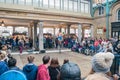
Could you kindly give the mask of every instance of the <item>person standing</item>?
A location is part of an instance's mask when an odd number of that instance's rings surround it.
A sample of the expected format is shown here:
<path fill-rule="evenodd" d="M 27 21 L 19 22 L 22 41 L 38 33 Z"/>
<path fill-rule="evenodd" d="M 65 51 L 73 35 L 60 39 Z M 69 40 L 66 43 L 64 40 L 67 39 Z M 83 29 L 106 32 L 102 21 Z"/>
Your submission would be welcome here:
<path fill-rule="evenodd" d="M 0 75 L 9 70 L 9 69 L 5 61 L 5 54 L 0 52 Z"/>
<path fill-rule="evenodd" d="M 49 73 L 51 80 L 59 80 L 60 74 L 60 66 L 57 58 L 52 58 L 50 65 L 48 68 L 49 69 Z"/>
<path fill-rule="evenodd" d="M 18 41 L 20 54 L 22 54 L 23 50 L 23 46 L 24 44 L 21 38 L 19 41 Z"/>
<path fill-rule="evenodd" d="M 43 64 L 42 64 L 39 66 L 38 67 L 37 80 L 50 80 L 49 71 L 48 73 L 48 68 L 50 60 L 50 56 L 46 56 L 48 55 L 45 56 L 42 58 Z"/>
<path fill-rule="evenodd" d="M 38 67 L 33 63 L 34 61 L 34 57 L 32 56 L 28 56 L 27 61 L 28 59 L 28 64 L 27 64 L 23 67 L 23 71 L 25 74 L 27 78 L 27 80 L 36 80 Z"/>

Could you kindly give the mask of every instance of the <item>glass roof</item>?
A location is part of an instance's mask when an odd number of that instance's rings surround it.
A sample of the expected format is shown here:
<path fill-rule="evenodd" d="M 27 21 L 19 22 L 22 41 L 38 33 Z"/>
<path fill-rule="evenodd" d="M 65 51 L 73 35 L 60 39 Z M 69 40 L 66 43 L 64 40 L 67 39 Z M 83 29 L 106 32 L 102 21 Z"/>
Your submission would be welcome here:
<path fill-rule="evenodd" d="M 107 2 L 107 0 L 93 0 L 93 7 L 98 6 L 96 5 L 100 2 L 99 1 L 103 3 L 103 4 Z M 110 2 L 115 0 L 108 0 Z"/>

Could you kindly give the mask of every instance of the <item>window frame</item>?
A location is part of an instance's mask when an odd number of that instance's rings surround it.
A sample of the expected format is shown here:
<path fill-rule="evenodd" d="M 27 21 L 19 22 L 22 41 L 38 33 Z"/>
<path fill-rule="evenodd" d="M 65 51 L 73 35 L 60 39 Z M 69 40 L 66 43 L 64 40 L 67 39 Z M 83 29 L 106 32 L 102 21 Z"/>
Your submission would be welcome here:
<path fill-rule="evenodd" d="M 98 9 L 98 15 L 100 16 L 104 14 L 104 9 L 105 11 L 104 6 L 100 6 Z"/>

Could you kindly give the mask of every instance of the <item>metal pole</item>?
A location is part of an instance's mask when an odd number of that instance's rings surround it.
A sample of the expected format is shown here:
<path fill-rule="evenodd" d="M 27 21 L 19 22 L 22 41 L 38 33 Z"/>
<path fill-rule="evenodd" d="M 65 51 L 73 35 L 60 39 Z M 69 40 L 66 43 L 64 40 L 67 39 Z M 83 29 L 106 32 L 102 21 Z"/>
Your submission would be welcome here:
<path fill-rule="evenodd" d="M 94 1 L 90 0 L 90 13 L 92 17 L 94 16 L 93 11 L 93 2 Z"/>
<path fill-rule="evenodd" d="M 106 5 L 106 37 L 108 40 L 109 36 L 109 4 L 108 0 L 107 0 Z"/>

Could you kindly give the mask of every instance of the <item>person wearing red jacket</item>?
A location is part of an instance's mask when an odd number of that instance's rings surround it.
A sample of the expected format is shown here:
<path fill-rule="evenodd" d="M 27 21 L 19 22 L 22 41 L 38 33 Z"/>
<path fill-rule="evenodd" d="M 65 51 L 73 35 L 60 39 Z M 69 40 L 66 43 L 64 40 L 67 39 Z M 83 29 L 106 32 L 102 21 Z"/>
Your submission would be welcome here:
<path fill-rule="evenodd" d="M 48 68 L 50 60 L 50 56 L 46 56 L 48 55 L 45 56 L 42 58 L 43 64 L 42 64 L 39 66 L 38 67 L 37 80 L 50 80 L 49 71 L 48 73 Z"/>

